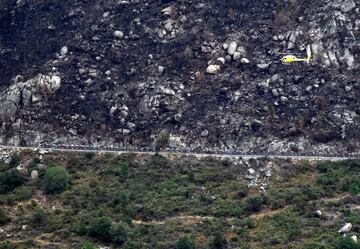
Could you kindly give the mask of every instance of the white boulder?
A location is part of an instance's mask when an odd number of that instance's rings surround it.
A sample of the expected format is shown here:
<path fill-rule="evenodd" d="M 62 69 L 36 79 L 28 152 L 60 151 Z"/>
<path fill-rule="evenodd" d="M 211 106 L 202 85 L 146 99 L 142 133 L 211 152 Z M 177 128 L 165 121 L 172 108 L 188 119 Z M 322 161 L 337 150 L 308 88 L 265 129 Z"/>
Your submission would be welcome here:
<path fill-rule="evenodd" d="M 357 237 L 358 236 L 354 235 L 350 237 L 352 238 L 351 239 L 356 243 L 357 243 Z"/>
<path fill-rule="evenodd" d="M 319 210 L 317 210 L 313 213 L 320 217 L 322 214 L 323 213 Z"/>
<path fill-rule="evenodd" d="M 346 223 L 343 227 L 342 226 L 338 232 L 339 233 L 345 233 L 349 232 L 352 228 L 352 224 L 350 223 Z"/>
<path fill-rule="evenodd" d="M 124 33 L 122 31 L 116 30 L 118 31 L 114 31 L 114 37 L 117 39 L 122 39 L 124 37 Z"/>
<path fill-rule="evenodd" d="M 68 48 L 69 47 L 65 46 L 61 48 L 60 53 L 61 55 L 65 56 L 68 52 Z"/>
<path fill-rule="evenodd" d="M 238 46 L 237 42 L 233 41 L 229 44 L 229 45 L 227 49 L 227 53 L 230 55 L 234 55 L 235 52 Z"/>
<path fill-rule="evenodd" d="M 206 73 L 211 74 L 217 74 L 220 70 L 220 65 L 209 65 L 206 70 Z"/>

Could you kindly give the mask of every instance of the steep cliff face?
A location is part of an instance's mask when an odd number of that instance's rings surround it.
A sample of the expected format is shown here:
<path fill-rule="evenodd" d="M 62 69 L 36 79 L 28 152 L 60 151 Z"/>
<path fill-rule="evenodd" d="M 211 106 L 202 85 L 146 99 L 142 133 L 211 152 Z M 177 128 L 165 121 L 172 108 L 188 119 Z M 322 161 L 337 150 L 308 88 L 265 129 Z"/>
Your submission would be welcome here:
<path fill-rule="evenodd" d="M 339 154 L 359 152 L 359 104 L 360 2 L 353 0 L 309 1 L 305 0 L 183 1 L 53 1 L 7 0 L 0 4 L 0 56 L 1 143 L 30 145 L 38 143 L 107 144 L 140 147 L 151 146 L 155 136 L 165 128 L 172 134 L 171 145 L 196 150 L 234 150 L 245 152 Z M 306 57 L 306 47 L 312 51 L 311 63 L 280 64 L 283 53 Z"/>

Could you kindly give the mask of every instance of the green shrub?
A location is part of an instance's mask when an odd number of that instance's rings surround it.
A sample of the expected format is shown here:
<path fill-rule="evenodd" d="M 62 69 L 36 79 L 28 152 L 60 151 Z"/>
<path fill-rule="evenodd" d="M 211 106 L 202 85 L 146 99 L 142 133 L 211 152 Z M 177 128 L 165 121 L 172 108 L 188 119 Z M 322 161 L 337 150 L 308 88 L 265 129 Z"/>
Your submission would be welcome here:
<path fill-rule="evenodd" d="M 195 249 L 195 242 L 193 238 L 186 236 L 179 238 L 177 242 L 176 243 L 176 249 Z"/>
<path fill-rule="evenodd" d="M 24 183 L 25 179 L 24 175 L 19 172 L 18 170 L 14 169 L 1 173 L 0 174 L 0 194 L 5 194 L 11 191 L 17 187 L 22 185 Z"/>
<path fill-rule="evenodd" d="M 212 248 L 215 249 L 223 249 L 225 247 L 227 243 L 225 238 L 222 232 L 218 231 L 214 234 L 214 235 L 211 245 Z"/>
<path fill-rule="evenodd" d="M 86 235 L 88 232 L 86 225 L 82 223 L 75 223 L 74 229 L 76 234 L 77 234 L 81 236 Z"/>
<path fill-rule="evenodd" d="M 127 176 L 128 178 L 129 172 L 129 164 L 127 163 L 122 163 L 120 166 L 120 176 L 122 180 L 126 180 Z"/>
<path fill-rule="evenodd" d="M 45 211 L 43 209 L 39 208 L 37 208 L 34 213 L 31 219 L 31 222 L 35 225 L 39 225 L 43 224 L 46 220 L 47 217 Z"/>
<path fill-rule="evenodd" d="M 41 162 L 39 158 L 33 158 L 33 159 L 27 166 L 27 170 L 29 173 L 33 170 L 38 169 L 38 164 Z"/>
<path fill-rule="evenodd" d="M 326 191 L 327 191 L 327 195 L 333 195 L 335 191 L 337 191 L 342 177 L 344 176 L 344 172 L 341 170 L 333 170 L 331 171 L 330 171 L 320 175 L 319 176 L 317 179 L 317 183 L 323 186 Z"/>
<path fill-rule="evenodd" d="M 29 199 L 32 197 L 32 193 L 33 194 L 31 189 L 21 186 L 22 187 L 15 188 L 13 192 L 12 193 L 13 196 L 15 201 L 20 201 L 24 200 Z"/>
<path fill-rule="evenodd" d="M 117 224 L 112 227 L 110 232 L 111 240 L 115 243 L 120 245 L 126 242 L 127 238 L 127 232 L 125 228 L 120 224 Z"/>
<path fill-rule="evenodd" d="M 137 249 L 141 247 L 136 243 L 132 241 L 128 241 L 124 244 L 123 248 L 126 249 Z"/>
<path fill-rule="evenodd" d="M 70 182 L 70 176 L 67 171 L 63 168 L 59 167 L 50 167 L 46 172 L 43 178 L 43 182 L 44 190 L 47 194 L 59 193 L 63 191 L 69 186 Z"/>
<path fill-rule="evenodd" d="M 360 193 L 360 181 L 359 177 L 353 177 L 349 178 L 345 178 L 342 183 L 342 190 L 346 191 L 353 195 L 356 195 Z"/>
<path fill-rule="evenodd" d="M 95 156 L 95 153 L 93 152 L 88 152 L 84 153 L 84 158 L 88 160 L 92 160 Z"/>
<path fill-rule="evenodd" d="M 243 184 L 237 191 L 237 198 L 240 199 L 247 197 L 248 193 L 249 193 L 249 189 L 247 185 L 245 184 Z"/>
<path fill-rule="evenodd" d="M 155 145 L 155 151 L 158 152 L 163 148 L 167 147 L 169 143 L 170 135 L 167 131 L 163 130 L 164 131 L 161 131 L 157 137 Z"/>
<path fill-rule="evenodd" d="M 306 242 L 303 246 L 304 249 L 328 249 L 328 247 L 326 247 L 326 245 L 321 244 L 323 243 L 315 242 Z"/>
<path fill-rule="evenodd" d="M 16 153 L 13 153 L 11 156 L 9 164 L 11 167 L 15 167 L 19 165 L 21 160 L 20 156 Z"/>
<path fill-rule="evenodd" d="M 7 215 L 6 211 L 4 209 L 0 208 L 0 225 L 4 225 L 10 221 L 10 219 Z"/>
<path fill-rule="evenodd" d="M 111 165 L 107 171 L 106 169 L 106 173 L 112 175 L 119 176 L 119 177 L 122 182 L 126 180 L 128 178 L 129 174 L 129 164 L 125 162 L 121 162 L 116 165 Z"/>
<path fill-rule="evenodd" d="M 245 210 L 249 212 L 258 212 L 260 211 L 262 206 L 264 203 L 264 198 L 261 196 L 254 196 L 256 197 L 251 197 L 246 200 L 245 205 Z"/>
<path fill-rule="evenodd" d="M 111 219 L 108 217 L 104 216 L 102 217 L 97 217 L 91 221 L 89 226 L 88 228 L 88 232 L 89 236 L 96 238 L 103 241 L 109 241 L 111 240 L 111 236 L 110 231 L 111 233 L 112 224 Z"/>
<path fill-rule="evenodd" d="M 88 241 L 84 242 L 81 246 L 81 249 L 97 249 L 97 247 L 92 243 Z"/>
<path fill-rule="evenodd" d="M 351 238 L 347 237 L 345 238 L 341 238 L 336 241 L 335 245 L 335 249 L 360 249 L 360 245 L 354 242 Z"/>

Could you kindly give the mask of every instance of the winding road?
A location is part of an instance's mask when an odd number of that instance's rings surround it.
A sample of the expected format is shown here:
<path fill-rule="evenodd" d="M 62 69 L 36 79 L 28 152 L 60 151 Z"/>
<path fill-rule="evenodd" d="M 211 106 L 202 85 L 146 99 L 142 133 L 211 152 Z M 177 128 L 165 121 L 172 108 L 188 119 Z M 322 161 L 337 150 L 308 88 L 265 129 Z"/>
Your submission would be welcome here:
<path fill-rule="evenodd" d="M 229 154 L 223 153 L 202 153 L 188 152 L 165 151 L 157 153 L 166 156 L 193 156 L 199 158 L 213 157 L 216 158 L 243 158 L 248 159 L 269 158 L 271 159 L 276 158 L 283 159 L 302 160 L 325 161 L 338 161 L 360 159 L 360 156 L 321 156 L 289 155 L 263 154 L 240 154 L 233 153 Z M 42 149 L 50 152 L 54 151 L 63 152 L 77 152 L 84 153 L 89 152 L 104 153 L 127 154 L 131 153 L 143 155 L 153 155 L 157 152 L 153 151 L 122 150 L 118 148 L 107 149 L 102 147 L 82 148 L 77 148 L 80 146 L 74 146 L 74 148 L 64 148 L 47 146 L 33 147 L 9 146 L 0 145 L 0 148 L 6 149 L 19 150 L 38 150 Z"/>

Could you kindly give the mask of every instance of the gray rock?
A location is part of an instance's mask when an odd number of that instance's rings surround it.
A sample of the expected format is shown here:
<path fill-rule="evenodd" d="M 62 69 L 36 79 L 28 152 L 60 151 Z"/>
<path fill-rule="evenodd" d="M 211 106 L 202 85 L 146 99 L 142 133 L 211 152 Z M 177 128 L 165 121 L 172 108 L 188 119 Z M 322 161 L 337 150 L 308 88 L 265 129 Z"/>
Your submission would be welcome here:
<path fill-rule="evenodd" d="M 317 210 L 313 213 L 316 214 L 319 218 L 322 214 L 322 212 L 320 210 Z"/>
<path fill-rule="evenodd" d="M 76 130 L 71 128 L 71 129 L 68 130 L 68 131 L 71 135 L 76 136 L 77 135 L 77 131 Z"/>
<path fill-rule="evenodd" d="M 68 47 L 66 46 L 65 46 L 61 48 L 60 53 L 60 54 L 64 56 L 67 55 L 68 51 Z"/>
<path fill-rule="evenodd" d="M 257 64 L 257 67 L 260 69 L 265 69 L 269 68 L 270 64 L 268 63 L 264 63 L 260 64 Z"/>
<path fill-rule="evenodd" d="M 234 60 L 240 60 L 241 58 L 241 53 L 239 52 L 234 52 L 233 57 Z"/>
<path fill-rule="evenodd" d="M 201 134 L 202 137 L 205 137 L 209 135 L 209 133 L 207 129 L 206 129 L 202 131 Z"/>
<path fill-rule="evenodd" d="M 201 49 L 202 52 L 205 53 L 211 53 L 212 49 L 210 46 L 202 46 Z"/>
<path fill-rule="evenodd" d="M 243 64 L 249 64 L 250 63 L 249 59 L 245 58 L 241 58 L 240 62 Z"/>
<path fill-rule="evenodd" d="M 230 43 L 227 49 L 227 53 L 230 55 L 234 55 L 234 54 L 236 50 L 238 45 L 237 42 L 234 41 L 230 42 Z"/>
<path fill-rule="evenodd" d="M 356 235 L 352 235 L 350 238 L 356 243 L 357 243 L 358 239 Z"/>
<path fill-rule="evenodd" d="M 30 89 L 24 88 L 22 91 L 22 100 L 23 100 L 22 102 L 24 106 L 27 106 L 31 104 L 32 95 L 32 91 Z"/>
<path fill-rule="evenodd" d="M 161 89 L 162 93 L 167 94 L 165 95 L 175 96 L 176 95 L 175 91 L 169 88 L 162 87 Z"/>
<path fill-rule="evenodd" d="M 15 131 L 19 131 L 21 127 L 21 119 L 17 119 L 16 122 L 15 121 L 12 125 L 12 127 Z"/>
<path fill-rule="evenodd" d="M 161 10 L 161 13 L 166 16 L 169 15 L 171 15 L 173 13 L 174 9 L 172 6 L 168 6 L 170 7 L 167 7 Z"/>
<path fill-rule="evenodd" d="M 206 70 L 206 73 L 211 74 L 217 74 L 220 70 L 220 66 L 218 65 L 209 65 Z"/>
<path fill-rule="evenodd" d="M 352 87 L 350 86 L 345 86 L 345 90 L 346 92 L 350 92 L 352 89 Z"/>
<path fill-rule="evenodd" d="M 159 65 L 158 68 L 158 72 L 161 74 L 163 74 L 165 70 L 165 68 L 163 66 Z"/>
<path fill-rule="evenodd" d="M 223 65 L 224 65 L 226 60 L 225 58 L 221 57 L 220 57 L 215 60 L 219 62 Z"/>
<path fill-rule="evenodd" d="M 338 233 L 345 233 L 349 232 L 352 228 L 352 224 L 350 223 L 346 223 L 344 226 L 339 229 Z"/>
<path fill-rule="evenodd" d="M 278 97 L 279 95 L 279 93 L 277 89 L 272 89 L 271 91 L 273 96 Z"/>
<path fill-rule="evenodd" d="M 122 129 L 122 134 L 127 135 L 131 133 L 132 132 L 128 129 Z"/>
<path fill-rule="evenodd" d="M 124 33 L 121 31 L 117 30 L 113 32 L 115 33 L 113 34 L 116 39 L 123 39 L 124 37 Z"/>
<path fill-rule="evenodd" d="M 169 32 L 171 32 L 173 28 L 172 22 L 166 22 L 164 26 L 164 29 Z"/>
<path fill-rule="evenodd" d="M 275 74 L 270 78 L 270 82 L 273 83 L 279 80 L 280 77 L 279 74 Z"/>
<path fill-rule="evenodd" d="M 34 180 L 38 179 L 39 174 L 37 170 L 32 170 L 31 173 L 31 179 Z"/>
<path fill-rule="evenodd" d="M 182 115 L 178 113 L 178 115 L 177 113 L 174 117 L 174 119 L 176 122 L 180 122 L 182 118 Z"/>
<path fill-rule="evenodd" d="M 297 39 L 296 32 L 292 32 L 289 37 L 288 44 L 288 49 L 294 49 L 296 44 Z"/>
<path fill-rule="evenodd" d="M 263 90 L 265 91 L 263 92 L 267 92 L 269 88 L 269 80 L 265 80 L 267 81 L 264 81 L 258 84 L 259 85 L 257 86 Z"/>
<path fill-rule="evenodd" d="M 19 89 L 17 83 L 16 85 L 10 86 L 8 90 L 0 96 L 0 104 L 1 102 L 0 109 L 0 120 L 3 122 L 14 121 L 21 99 L 21 92 Z"/>
<path fill-rule="evenodd" d="M 351 10 L 355 9 L 356 5 L 354 1 L 352 0 L 344 0 L 344 1 L 341 6 L 341 8 L 340 6 L 342 12 L 346 13 L 351 11 Z"/>
<path fill-rule="evenodd" d="M 355 63 L 354 57 L 349 50 L 350 49 L 345 49 L 345 52 L 343 58 L 342 56 L 342 61 L 347 65 L 348 69 L 352 69 L 354 66 L 354 61 Z"/>
<path fill-rule="evenodd" d="M 283 41 L 285 38 L 286 37 L 282 34 L 280 34 L 279 36 L 278 34 L 278 39 L 279 41 Z"/>
<path fill-rule="evenodd" d="M 128 128 L 131 129 L 135 128 L 136 126 L 134 123 L 130 122 L 128 122 L 127 125 Z"/>

